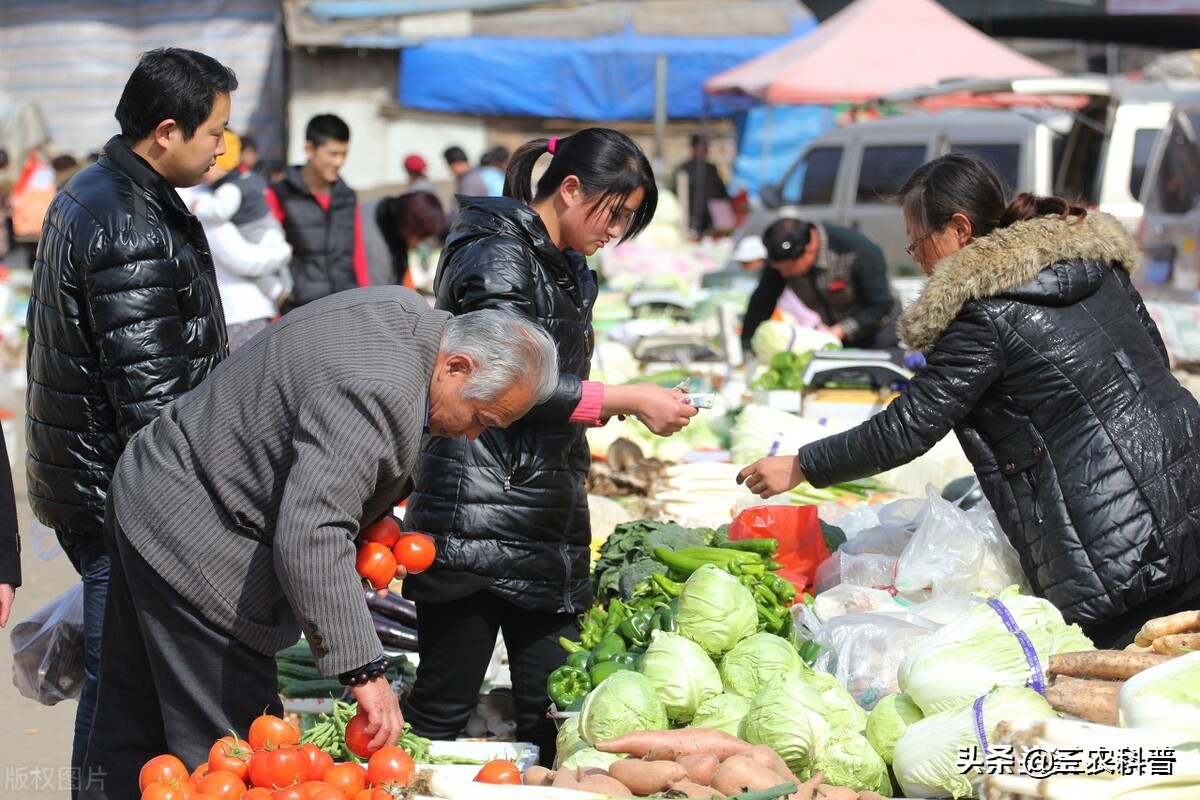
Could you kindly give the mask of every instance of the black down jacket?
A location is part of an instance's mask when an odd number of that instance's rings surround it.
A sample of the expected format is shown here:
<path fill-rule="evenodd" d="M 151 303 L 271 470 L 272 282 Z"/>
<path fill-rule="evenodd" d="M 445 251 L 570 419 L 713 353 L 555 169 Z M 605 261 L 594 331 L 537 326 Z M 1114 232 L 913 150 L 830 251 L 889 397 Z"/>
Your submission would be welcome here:
<path fill-rule="evenodd" d="M 117 136 L 109 141 L 97 163 L 77 173 L 51 203 L 38 246 L 28 313 L 27 474 L 29 501 L 37 517 L 49 527 L 72 536 L 101 536 L 110 475 L 129 438 L 153 419 L 160 408 L 204 379 L 227 353 L 225 326 L 210 252 L 199 221 L 189 213 L 173 188 Z"/>
<path fill-rule="evenodd" d="M 905 342 L 927 353 L 927 365 L 889 407 L 858 427 L 802 448 L 800 465 L 813 485 L 822 486 L 899 466 L 926 451 L 953 428 L 1035 591 L 1058 607 L 1068 621 L 1095 628 L 1163 593 L 1191 584 L 1200 574 L 1200 406 L 1169 372 L 1165 347 L 1126 271 L 1138 264 L 1137 248 L 1114 218 L 1094 212 L 1075 222 L 1041 217 L 998 230 L 939 262 L 917 301 L 900 318 Z"/>
<path fill-rule="evenodd" d="M 460 198 L 461 213 L 447 240 L 436 284 L 437 307 L 456 313 L 499 307 L 537 319 L 558 345 L 560 376 L 557 393 L 507 429 L 488 429 L 476 440 L 427 437 L 423 447 L 416 489 L 407 502 L 406 527 L 434 535 L 439 550 L 434 569 L 404 580 L 404 595 L 418 601 L 440 601 L 447 586 L 484 588 L 526 609 L 578 613 L 592 604 L 589 572 L 590 525 L 585 484 L 590 458 L 584 424 L 567 422 L 582 396 L 582 382 L 589 374 L 593 340 L 590 318 L 597 291 L 595 277 L 579 254 L 557 249 L 534 209 L 511 198 Z"/>

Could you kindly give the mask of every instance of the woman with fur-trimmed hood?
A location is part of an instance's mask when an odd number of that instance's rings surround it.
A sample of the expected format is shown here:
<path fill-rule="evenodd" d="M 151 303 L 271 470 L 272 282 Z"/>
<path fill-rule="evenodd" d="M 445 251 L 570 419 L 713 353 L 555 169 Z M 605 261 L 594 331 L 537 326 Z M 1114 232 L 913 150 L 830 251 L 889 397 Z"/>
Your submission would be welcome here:
<path fill-rule="evenodd" d="M 1148 618 L 1200 605 L 1200 406 L 1170 373 L 1164 344 L 1129 276 L 1139 265 L 1138 249 L 1119 223 L 1106 213 L 1089 213 L 1063 199 L 1020 194 L 1008 204 L 1002 180 L 986 162 L 970 154 L 952 153 L 919 167 L 900 190 L 912 255 L 929 277 L 919 298 L 901 315 L 900 328 L 905 344 L 926 354 L 927 364 L 890 406 L 856 428 L 805 446 L 797 456 L 766 457 L 743 469 L 737 479 L 765 498 L 786 491 L 806 478 L 817 488 L 877 473 L 908 462 L 927 451 L 951 429 L 956 433 L 1035 591 L 1059 608 L 1068 622 L 1079 623 L 1099 647 L 1123 647 Z"/>

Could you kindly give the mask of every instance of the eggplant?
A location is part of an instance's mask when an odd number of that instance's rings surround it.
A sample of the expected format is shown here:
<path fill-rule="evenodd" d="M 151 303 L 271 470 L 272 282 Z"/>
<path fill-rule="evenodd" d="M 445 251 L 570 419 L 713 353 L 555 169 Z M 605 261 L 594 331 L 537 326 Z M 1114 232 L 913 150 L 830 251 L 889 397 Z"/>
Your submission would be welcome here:
<path fill-rule="evenodd" d="M 372 617 L 375 629 L 382 645 L 387 648 L 393 648 L 416 652 L 418 648 L 417 632 L 413 629 L 402 625 L 387 617 L 372 611 Z"/>
<path fill-rule="evenodd" d="M 413 602 L 405 599 L 393 591 L 382 597 L 376 594 L 374 590 L 366 591 L 366 601 L 369 608 L 374 612 L 410 628 L 415 628 L 417 623 L 417 611 Z"/>

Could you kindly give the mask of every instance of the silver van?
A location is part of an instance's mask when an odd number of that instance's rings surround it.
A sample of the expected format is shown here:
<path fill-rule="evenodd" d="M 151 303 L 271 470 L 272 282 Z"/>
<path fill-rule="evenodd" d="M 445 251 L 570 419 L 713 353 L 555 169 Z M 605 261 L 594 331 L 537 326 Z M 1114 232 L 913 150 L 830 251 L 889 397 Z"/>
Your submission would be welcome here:
<path fill-rule="evenodd" d="M 764 187 L 761 207 L 750 214 L 734 236 L 760 235 L 776 218 L 790 216 L 859 229 L 882 247 L 894 277 L 919 276 L 915 262 L 904 252 L 907 241 L 902 215 L 891 199 L 904 180 L 921 164 L 952 150 L 968 150 L 989 159 L 1012 189 L 1047 192 L 1052 184 L 1056 160 L 1073 120 L 1064 112 L 987 110 L 915 114 L 869 121 L 826 131 L 811 141 L 778 183 Z"/>
<path fill-rule="evenodd" d="M 1149 298 L 1163 295 L 1195 301 L 1200 285 L 1200 253 L 1196 247 L 1200 235 L 1200 92 L 1177 99 L 1169 118 L 1150 155 L 1141 196 L 1144 212 L 1138 237 L 1148 260 L 1140 282 Z"/>

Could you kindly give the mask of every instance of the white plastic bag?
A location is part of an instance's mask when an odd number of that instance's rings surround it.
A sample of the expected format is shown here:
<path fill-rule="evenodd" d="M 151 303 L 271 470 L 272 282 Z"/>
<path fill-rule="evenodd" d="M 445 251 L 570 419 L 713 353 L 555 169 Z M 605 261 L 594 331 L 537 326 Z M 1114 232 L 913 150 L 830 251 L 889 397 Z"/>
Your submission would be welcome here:
<path fill-rule="evenodd" d="M 823 626 L 813 638 L 821 647 L 813 667 L 834 675 L 862 707 L 870 711 L 882 697 L 900 691 L 897 680 L 898 669 L 912 645 L 928 636 L 941 625 L 909 614 L 853 613 L 836 617 Z"/>
<path fill-rule="evenodd" d="M 83 583 L 79 582 L 33 613 L 30 617 L 14 626 L 11 633 L 13 661 L 13 682 L 22 695 L 46 705 L 53 705 L 65 699 L 77 697 L 82 691 L 84 680 Z"/>

